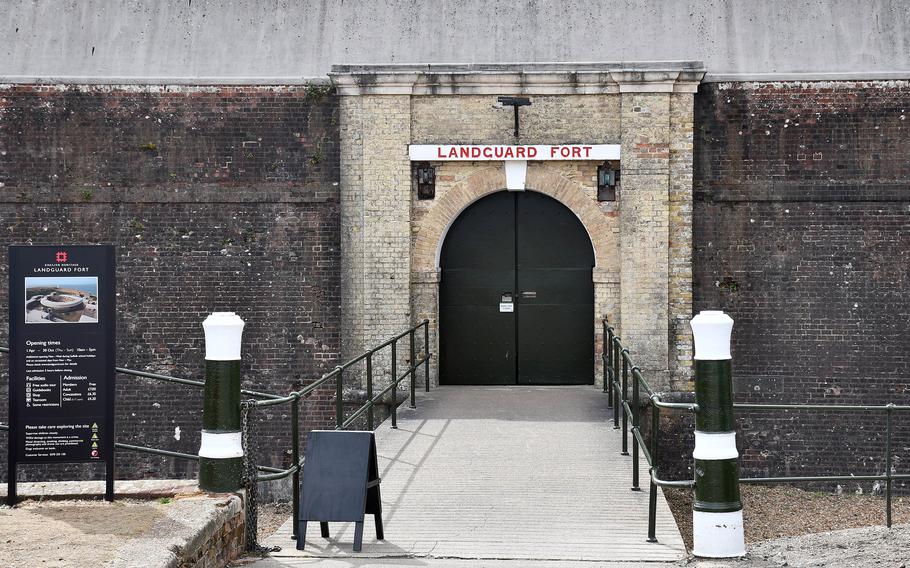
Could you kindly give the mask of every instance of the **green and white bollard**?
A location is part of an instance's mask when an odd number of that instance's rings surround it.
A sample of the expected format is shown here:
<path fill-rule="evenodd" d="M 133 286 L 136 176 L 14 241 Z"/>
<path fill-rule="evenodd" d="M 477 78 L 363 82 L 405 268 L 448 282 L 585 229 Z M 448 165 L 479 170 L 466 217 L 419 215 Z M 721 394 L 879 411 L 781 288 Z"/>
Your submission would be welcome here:
<path fill-rule="evenodd" d="M 240 392 L 240 368 L 241 340 L 244 323 L 242 319 L 232 312 L 215 312 L 208 316 L 203 323 L 206 346 L 206 356 L 203 421 L 199 454 L 199 488 L 205 491 L 216 492 L 232 492 L 241 489 L 243 470 L 243 453 L 241 433 Z"/>
<path fill-rule="evenodd" d="M 695 346 L 695 385 L 697 406 L 694 459 L 695 463 L 695 498 L 693 510 L 693 553 L 697 556 L 713 558 L 731 558 L 745 555 L 742 505 L 740 501 L 738 452 L 736 446 L 732 399 L 732 388 L 730 342 L 734 320 L 721 311 L 702 311 L 691 320 Z"/>

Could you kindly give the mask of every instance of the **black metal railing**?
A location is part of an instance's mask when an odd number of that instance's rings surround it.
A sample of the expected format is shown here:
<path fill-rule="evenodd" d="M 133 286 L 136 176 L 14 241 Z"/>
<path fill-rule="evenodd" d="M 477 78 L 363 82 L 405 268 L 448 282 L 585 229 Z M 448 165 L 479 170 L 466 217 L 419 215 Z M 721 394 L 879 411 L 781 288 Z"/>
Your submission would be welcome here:
<path fill-rule="evenodd" d="M 629 349 L 624 347 L 619 336 L 615 335 L 613 328 L 603 319 L 604 351 L 602 355 L 604 371 L 603 378 L 604 392 L 608 393 L 608 401 L 612 408 L 614 429 L 622 428 L 622 455 L 629 455 L 628 444 L 630 430 L 633 438 L 632 453 L 633 468 L 632 477 L 632 491 L 640 491 L 639 452 L 643 454 L 649 466 L 650 487 L 649 491 L 648 542 L 657 542 L 656 525 L 657 487 L 694 487 L 694 480 L 678 481 L 664 480 L 659 478 L 659 425 L 661 409 L 695 412 L 698 406 L 690 403 L 663 402 L 661 393 L 655 392 L 643 376 L 640 368 L 634 364 Z M 643 390 L 646 395 L 651 412 L 650 445 L 646 442 L 641 431 L 641 404 L 640 395 Z M 629 398 L 629 380 L 630 376 L 632 380 L 632 399 Z"/>
<path fill-rule="evenodd" d="M 123 367 L 115 367 L 116 373 L 124 375 L 145 378 L 174 384 L 178 384 L 200 388 L 204 387 L 204 382 L 144 371 L 136 370 Z M 198 455 L 190 454 L 168 450 L 118 442 L 115 442 L 115 448 L 123 450 L 149 454 L 198 461 Z M 242 393 L 251 396 L 265 398 L 280 398 L 280 396 L 251 390 L 243 390 Z M 9 431 L 9 426 L 5 424 L 0 424 L 0 430 Z M 0 346 L 0 352 L 9 353 L 9 347 Z"/>
<path fill-rule="evenodd" d="M 247 400 L 241 402 L 242 435 L 245 460 L 253 464 L 254 449 L 250 443 L 252 415 L 257 409 L 282 404 L 291 404 L 291 465 L 288 469 L 268 468 L 258 468 L 265 474 L 255 474 L 247 467 L 251 503 L 247 507 L 247 549 L 258 549 L 256 541 L 257 521 L 255 508 L 256 494 L 255 483 L 293 477 L 292 498 L 292 538 L 297 539 L 299 507 L 300 474 L 303 464 L 300 457 L 299 436 L 299 400 L 310 395 L 320 388 L 335 381 L 335 429 L 344 430 L 366 413 L 367 429 L 374 429 L 376 405 L 385 401 L 390 408 L 391 426 L 397 429 L 398 385 L 409 377 L 409 398 L 411 407 L 416 408 L 416 371 L 423 365 L 425 391 L 430 391 L 429 362 L 431 358 L 429 347 L 429 319 L 422 322 L 349 360 L 302 389 L 281 397 L 264 400 Z M 366 401 L 346 418 L 344 407 L 344 377 L 347 370 L 362 362 L 365 368 Z M 374 358 L 388 347 L 390 354 L 388 376 L 388 384 L 374 395 Z M 409 340 L 408 367 L 404 373 L 398 375 L 398 342 L 407 336 Z M 423 329 L 423 353 L 419 355 L 416 345 L 416 331 Z"/>
<path fill-rule="evenodd" d="M 410 407 L 416 408 L 416 371 L 423 365 L 425 391 L 430 391 L 430 378 L 429 319 L 418 324 L 339 366 L 300 390 L 284 395 L 279 395 L 243 388 L 240 393 L 252 398 L 241 402 L 242 434 L 244 452 L 245 484 L 249 494 L 245 505 L 247 545 L 248 550 L 260 549 L 257 542 L 256 487 L 258 483 L 283 479 L 293 475 L 292 501 L 293 515 L 292 538 L 296 539 L 298 526 L 300 474 L 303 464 L 300 454 L 299 404 L 301 398 L 306 398 L 322 386 L 335 381 L 335 427 L 340 430 L 347 428 L 366 413 L 368 430 L 375 429 L 375 405 L 385 403 L 390 407 L 391 425 L 397 428 L 398 385 L 410 377 L 409 393 Z M 285 469 L 256 464 L 254 457 L 256 453 L 251 441 L 250 418 L 255 409 L 287 403 L 291 404 L 290 428 L 291 440 L 291 466 Z M 365 362 L 366 401 L 346 418 L 344 410 L 344 372 L 361 362 Z M 121 374 L 203 389 L 206 382 L 119 367 L 115 370 Z M 373 360 L 386 347 L 390 350 L 388 385 L 374 395 L 374 379 Z M 195 461 L 199 460 L 198 455 L 117 442 L 114 447 L 124 450 Z M 398 344 L 406 335 L 409 340 L 406 372 L 398 376 Z M 416 334 L 421 328 L 423 353 L 417 353 Z M 0 430 L 9 430 L 9 425 L 0 424 Z M 9 352 L 9 347 L 0 347 L 0 352 Z"/>
<path fill-rule="evenodd" d="M 628 455 L 628 440 L 630 431 L 634 442 L 631 453 L 633 462 L 632 490 L 639 491 L 639 450 L 644 456 L 649 466 L 650 487 L 647 541 L 656 542 L 656 515 L 657 487 L 681 487 L 694 488 L 696 480 L 663 480 L 659 476 L 660 409 L 697 413 L 699 409 L 695 403 L 664 402 L 663 393 L 655 392 L 643 377 L 641 370 L 632 360 L 629 349 L 625 347 L 607 320 L 603 320 L 604 351 L 602 355 L 604 388 L 613 411 L 614 429 L 622 429 L 622 455 Z M 872 412 L 885 414 L 885 473 L 881 475 L 847 475 L 756 477 L 740 478 L 739 482 L 749 484 L 853 481 L 885 481 L 885 525 L 892 526 L 892 484 L 894 480 L 910 479 L 910 474 L 894 474 L 893 467 L 892 435 L 893 433 L 893 413 L 910 411 L 910 406 L 887 405 L 758 404 L 746 403 L 733 403 L 734 409 L 757 411 L 785 410 L 789 411 Z M 643 409 L 640 397 L 641 391 L 647 395 L 646 407 L 650 409 L 650 445 L 646 442 L 640 428 Z M 629 377 L 632 381 L 631 400 L 629 394 Z"/>

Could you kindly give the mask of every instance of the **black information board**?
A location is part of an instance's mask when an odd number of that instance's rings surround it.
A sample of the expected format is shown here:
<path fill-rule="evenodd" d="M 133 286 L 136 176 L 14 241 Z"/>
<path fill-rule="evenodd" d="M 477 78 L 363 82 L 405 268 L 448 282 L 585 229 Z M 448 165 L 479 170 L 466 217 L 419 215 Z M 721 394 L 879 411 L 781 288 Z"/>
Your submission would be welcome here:
<path fill-rule="evenodd" d="M 113 499 L 115 340 L 116 307 L 115 251 L 113 246 L 104 245 L 62 246 L 11 246 L 9 250 L 10 394 L 9 484 L 8 502 L 16 503 L 16 464 L 75 462 L 97 462 L 106 464 L 107 476 L 106 499 Z"/>
<path fill-rule="evenodd" d="M 300 505 L 297 548 L 304 550 L 308 521 L 320 521 L 321 537 L 328 538 L 328 521 L 355 522 L 353 551 L 361 551 L 364 519 L 365 514 L 373 514 L 378 541 L 384 539 L 381 511 L 380 481 L 374 435 L 368 431 L 311 431 L 308 435 L 304 465 Z"/>

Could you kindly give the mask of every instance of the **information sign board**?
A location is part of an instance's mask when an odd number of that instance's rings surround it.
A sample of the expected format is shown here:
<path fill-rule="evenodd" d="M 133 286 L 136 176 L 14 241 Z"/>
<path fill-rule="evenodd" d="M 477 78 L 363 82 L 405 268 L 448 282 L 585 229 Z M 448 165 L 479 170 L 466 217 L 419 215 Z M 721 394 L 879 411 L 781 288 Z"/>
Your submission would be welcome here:
<path fill-rule="evenodd" d="M 10 361 L 9 502 L 16 501 L 16 464 L 72 462 L 104 462 L 107 470 L 106 498 L 113 499 L 115 341 L 115 254 L 113 246 L 101 245 L 65 246 L 11 246 L 9 252 Z"/>

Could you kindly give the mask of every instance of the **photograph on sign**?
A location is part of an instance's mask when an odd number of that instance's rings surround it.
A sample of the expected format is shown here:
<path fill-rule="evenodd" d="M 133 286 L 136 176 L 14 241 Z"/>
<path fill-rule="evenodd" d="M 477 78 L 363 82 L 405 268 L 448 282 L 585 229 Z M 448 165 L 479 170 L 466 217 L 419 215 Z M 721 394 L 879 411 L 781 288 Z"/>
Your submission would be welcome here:
<path fill-rule="evenodd" d="M 97 323 L 99 318 L 98 301 L 98 277 L 25 277 L 25 324 L 54 323 Z"/>

